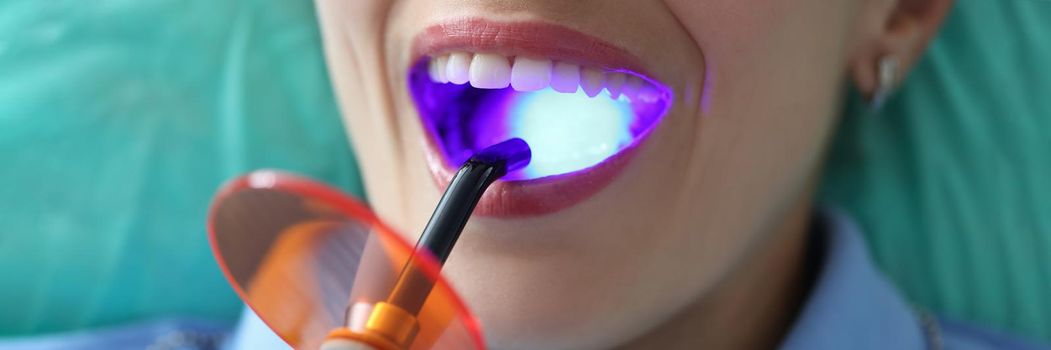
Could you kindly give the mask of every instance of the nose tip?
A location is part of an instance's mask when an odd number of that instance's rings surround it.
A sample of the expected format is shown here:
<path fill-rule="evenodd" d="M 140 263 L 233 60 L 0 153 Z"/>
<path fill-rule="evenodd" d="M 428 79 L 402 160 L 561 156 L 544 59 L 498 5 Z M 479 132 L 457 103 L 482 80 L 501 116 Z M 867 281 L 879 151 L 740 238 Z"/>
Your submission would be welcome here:
<path fill-rule="evenodd" d="M 527 166 L 531 159 L 531 150 L 527 142 L 520 138 L 512 138 L 481 150 L 472 157 L 471 161 L 494 165 L 503 164 L 506 174 L 523 168 Z"/>

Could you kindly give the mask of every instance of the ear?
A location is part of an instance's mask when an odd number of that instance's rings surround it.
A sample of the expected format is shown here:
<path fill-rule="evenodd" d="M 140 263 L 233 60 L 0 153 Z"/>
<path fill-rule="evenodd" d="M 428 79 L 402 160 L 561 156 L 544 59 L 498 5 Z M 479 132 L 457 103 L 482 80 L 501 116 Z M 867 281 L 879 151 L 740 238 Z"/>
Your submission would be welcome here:
<path fill-rule="evenodd" d="M 878 87 L 878 64 L 883 57 L 891 56 L 899 62 L 895 83 L 900 83 L 914 64 L 922 55 L 932 38 L 936 35 L 944 18 L 955 0 L 863 0 L 855 41 L 856 45 L 851 48 L 849 65 L 852 77 L 859 91 L 867 98 L 871 99 Z"/>

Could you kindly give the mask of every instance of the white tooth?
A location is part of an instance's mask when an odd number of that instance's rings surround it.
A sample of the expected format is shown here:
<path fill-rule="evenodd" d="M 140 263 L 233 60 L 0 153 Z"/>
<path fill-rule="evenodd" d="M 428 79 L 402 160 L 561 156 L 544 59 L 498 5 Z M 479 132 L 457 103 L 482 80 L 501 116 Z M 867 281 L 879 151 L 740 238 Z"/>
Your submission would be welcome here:
<path fill-rule="evenodd" d="M 601 92 L 604 82 L 604 75 L 601 71 L 591 68 L 583 68 L 581 71 L 581 87 L 589 97 L 595 97 Z"/>
<path fill-rule="evenodd" d="M 511 70 L 511 86 L 518 91 L 536 91 L 548 87 L 551 81 L 552 65 L 551 60 L 530 58 L 520 56 L 515 58 L 514 64 Z"/>
<path fill-rule="evenodd" d="M 651 84 L 647 82 L 644 82 L 639 91 L 638 95 L 638 99 L 644 102 L 651 103 L 656 102 L 658 99 L 660 94 L 658 90 Z"/>
<path fill-rule="evenodd" d="M 575 93 L 580 85 L 580 68 L 578 65 L 562 62 L 555 63 L 552 71 L 551 84 L 552 89 L 558 92 L 567 93 Z"/>
<path fill-rule="evenodd" d="M 633 75 L 627 77 L 625 82 L 620 92 L 626 97 L 633 101 L 637 99 L 640 90 L 644 82 L 639 78 Z"/>
<path fill-rule="evenodd" d="M 471 86 L 484 89 L 498 89 L 507 87 L 510 83 L 511 73 L 511 67 L 506 57 L 494 54 L 482 54 L 480 53 L 475 55 L 470 65 L 469 74 Z"/>
<path fill-rule="evenodd" d="M 435 58 L 431 58 L 431 59 L 428 63 L 428 74 L 432 82 L 440 82 L 440 76 L 438 70 L 438 63 Z"/>
<path fill-rule="evenodd" d="M 614 72 L 610 72 L 605 74 L 605 82 L 606 88 L 609 92 L 612 99 L 616 100 L 621 93 L 622 88 L 626 80 L 626 75 L 623 73 Z"/>
<path fill-rule="evenodd" d="M 447 69 L 449 57 L 448 55 L 441 55 L 435 59 L 436 63 L 435 68 L 439 83 L 448 83 L 449 81 L 447 74 Z"/>
<path fill-rule="evenodd" d="M 459 85 L 466 84 L 469 80 L 469 70 L 472 60 L 471 54 L 464 52 L 453 52 L 449 57 L 446 68 L 446 77 L 451 82 Z"/>

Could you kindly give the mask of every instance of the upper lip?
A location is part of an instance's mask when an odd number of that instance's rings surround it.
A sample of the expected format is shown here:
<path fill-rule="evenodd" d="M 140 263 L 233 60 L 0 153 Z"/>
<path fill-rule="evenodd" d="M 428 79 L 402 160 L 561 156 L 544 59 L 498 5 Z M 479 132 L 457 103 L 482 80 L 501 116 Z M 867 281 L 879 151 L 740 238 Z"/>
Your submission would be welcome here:
<path fill-rule="evenodd" d="M 563 26 L 540 22 L 499 22 L 478 18 L 463 18 L 435 24 L 423 30 L 412 42 L 410 62 L 418 62 L 428 56 L 458 51 L 493 53 L 511 57 L 523 55 L 568 62 L 609 71 L 629 71 L 645 79 L 650 79 L 640 60 L 625 49 L 593 36 Z M 545 214 L 571 206 L 593 195 L 610 183 L 636 152 L 637 143 L 587 170 L 530 180 L 512 181 L 498 181 L 486 192 L 473 213 L 479 215 L 502 216 L 523 216 Z M 441 187 L 447 186 L 454 173 L 438 153 L 431 135 L 426 135 L 430 167 L 435 179 Z"/>
<path fill-rule="evenodd" d="M 424 56 L 458 50 L 463 51 L 494 53 L 509 57 L 523 55 L 549 58 L 612 71 L 627 70 L 646 76 L 640 60 L 626 50 L 595 37 L 563 26 L 538 22 L 497 22 L 476 18 L 465 18 L 440 23 L 429 27 L 416 37 L 412 45 L 412 62 L 416 62 Z"/>

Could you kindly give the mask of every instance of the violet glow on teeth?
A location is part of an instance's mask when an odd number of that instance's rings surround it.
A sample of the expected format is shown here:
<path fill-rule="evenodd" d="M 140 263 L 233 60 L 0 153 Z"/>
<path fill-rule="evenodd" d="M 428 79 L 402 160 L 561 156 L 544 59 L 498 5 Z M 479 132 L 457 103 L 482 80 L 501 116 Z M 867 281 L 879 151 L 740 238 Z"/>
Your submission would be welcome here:
<path fill-rule="evenodd" d="M 580 74 L 578 80 L 581 87 L 573 92 L 559 92 L 548 86 L 537 89 L 536 80 L 558 86 L 560 91 L 567 91 L 565 80 L 541 69 L 539 79 L 526 80 L 517 72 L 513 83 L 510 76 L 502 77 L 500 73 L 507 75 L 508 67 L 498 67 L 496 78 L 489 71 L 469 73 L 474 77 L 485 76 L 484 86 L 507 86 L 502 88 L 476 88 L 473 81 L 461 85 L 449 81 L 463 82 L 463 62 L 459 62 L 456 68 L 449 68 L 449 73 L 461 78 L 449 79 L 444 68 L 451 61 L 448 54 L 418 62 L 410 71 L 408 85 L 424 127 L 443 156 L 447 166 L 457 167 L 478 151 L 505 140 L 516 137 L 525 140 L 532 149 L 532 160 L 528 166 L 505 176 L 504 180 L 530 180 L 584 171 L 637 144 L 657 125 L 670 106 L 671 93 L 668 89 L 631 72 L 604 72 L 607 81 L 595 81 L 595 70 L 575 68 L 581 72 L 588 71 L 589 77 Z M 517 91 L 511 85 L 520 87 L 528 85 L 532 91 Z M 528 59 L 529 69 L 538 66 L 537 59 Z M 558 63 L 560 71 L 565 71 L 565 64 Z"/>

